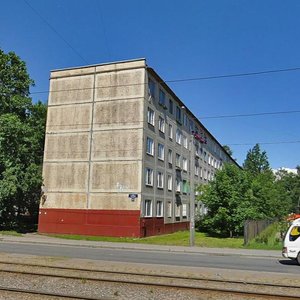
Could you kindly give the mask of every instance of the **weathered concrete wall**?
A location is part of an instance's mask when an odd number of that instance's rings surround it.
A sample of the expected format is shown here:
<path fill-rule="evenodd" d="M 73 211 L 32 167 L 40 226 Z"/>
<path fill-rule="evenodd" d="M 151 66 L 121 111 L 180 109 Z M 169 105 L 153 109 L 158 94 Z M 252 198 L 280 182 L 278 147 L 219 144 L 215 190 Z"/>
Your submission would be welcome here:
<path fill-rule="evenodd" d="M 142 170 L 141 166 L 143 147 L 143 117 L 145 85 L 145 60 L 79 68 L 75 69 L 54 71 L 51 74 L 43 172 L 46 195 L 46 201 L 41 204 L 41 208 L 63 209 L 89 209 L 136 210 L 140 209 Z M 128 193 L 135 193 L 139 195 L 134 201 L 128 197 Z"/>

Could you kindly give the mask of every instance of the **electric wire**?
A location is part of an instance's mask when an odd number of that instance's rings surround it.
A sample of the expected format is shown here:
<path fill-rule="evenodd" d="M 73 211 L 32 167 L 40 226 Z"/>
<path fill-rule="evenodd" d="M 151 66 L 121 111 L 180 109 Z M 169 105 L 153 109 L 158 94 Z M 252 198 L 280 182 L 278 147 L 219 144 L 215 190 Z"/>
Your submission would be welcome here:
<path fill-rule="evenodd" d="M 198 77 L 168 80 L 162 81 L 157 81 L 158 84 L 167 83 L 174 83 L 185 82 L 194 81 L 209 80 L 227 78 L 240 77 L 251 76 L 267 74 L 271 74 L 285 72 L 289 72 L 300 71 L 300 67 L 297 67 L 293 68 L 278 69 L 270 70 L 264 70 L 255 72 L 241 73 L 229 74 Z M 48 91 L 50 90 L 31 92 L 30 95 L 48 93 L 50 92 L 53 93 L 68 91 L 74 91 L 96 89 L 101 89 L 117 87 L 123 87 L 132 86 L 147 85 L 147 83 L 129 83 L 127 84 L 122 84 L 97 87 L 83 88 L 65 89 L 54 91 L 56 90 Z"/>
<path fill-rule="evenodd" d="M 60 39 L 64 41 L 67 46 L 79 57 L 87 64 L 88 64 L 87 60 L 66 40 L 49 22 L 30 4 L 27 0 L 23 0 L 32 11 L 48 26 Z"/>

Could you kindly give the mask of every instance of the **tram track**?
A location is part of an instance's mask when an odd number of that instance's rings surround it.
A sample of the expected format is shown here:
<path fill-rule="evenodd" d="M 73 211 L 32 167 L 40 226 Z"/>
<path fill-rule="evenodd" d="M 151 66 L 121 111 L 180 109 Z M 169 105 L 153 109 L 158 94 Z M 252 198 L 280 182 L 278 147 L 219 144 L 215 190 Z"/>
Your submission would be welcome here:
<path fill-rule="evenodd" d="M 119 285 L 125 284 L 133 287 L 140 286 L 147 287 L 152 289 L 159 288 L 173 290 L 181 290 L 205 293 L 218 293 L 223 295 L 235 295 L 244 299 L 250 298 L 253 299 L 300 299 L 300 286 L 294 286 L 268 283 L 264 282 L 256 282 L 210 278 L 203 278 L 195 276 L 184 276 L 137 272 L 128 272 L 100 270 L 92 270 L 83 268 L 63 267 L 45 265 L 39 264 L 0 262 L 0 272 L 17 276 L 36 276 L 46 278 L 52 278 L 75 281 L 79 284 L 82 282 L 105 283 L 111 283 Z M 57 293 L 52 296 L 68 299 L 82 299 L 86 300 L 105 299 L 117 299 L 115 298 L 99 298 L 84 296 L 77 296 Z M 2 286 L 0 289 L 3 291 L 6 287 Z M 46 296 L 51 296 L 48 291 Z M 16 292 L 17 288 L 12 288 L 16 290 L 10 292 Z M 31 293 L 28 288 L 27 293 Z M 41 290 L 37 292 L 41 295 Z"/>

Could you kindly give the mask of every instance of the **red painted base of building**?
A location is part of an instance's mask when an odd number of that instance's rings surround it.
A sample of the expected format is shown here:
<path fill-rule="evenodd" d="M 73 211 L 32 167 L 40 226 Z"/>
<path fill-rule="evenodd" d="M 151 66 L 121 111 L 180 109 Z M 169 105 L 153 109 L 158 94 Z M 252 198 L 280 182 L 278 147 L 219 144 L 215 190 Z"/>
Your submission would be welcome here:
<path fill-rule="evenodd" d="M 42 233 L 73 234 L 84 235 L 122 237 L 143 237 L 170 233 L 181 230 L 185 230 L 189 228 L 189 222 L 180 222 L 168 224 L 164 224 L 164 218 L 140 218 L 140 210 L 99 210 L 77 209 L 40 209 L 38 231 Z"/>

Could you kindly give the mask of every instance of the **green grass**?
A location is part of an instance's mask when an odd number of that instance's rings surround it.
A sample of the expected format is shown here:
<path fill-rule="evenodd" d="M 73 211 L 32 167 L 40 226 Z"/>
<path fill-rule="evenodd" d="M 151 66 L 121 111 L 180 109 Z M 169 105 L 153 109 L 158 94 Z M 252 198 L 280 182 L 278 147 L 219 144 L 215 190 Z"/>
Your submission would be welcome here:
<path fill-rule="evenodd" d="M 11 231 L 13 230 L 9 231 L 0 231 L 0 235 L 4 235 L 17 236 L 22 236 L 22 234 L 15 231 Z"/>
<path fill-rule="evenodd" d="M 277 250 L 281 250 L 282 248 L 282 241 L 279 234 L 281 230 L 283 230 L 282 224 L 278 223 L 274 223 L 269 226 L 263 231 L 247 245 L 247 248 L 252 249 L 264 249 Z"/>
<path fill-rule="evenodd" d="M 278 234 L 280 230 L 280 224 L 275 223 L 262 232 L 260 235 L 253 240 L 246 246 L 243 245 L 244 241 L 243 237 L 235 238 L 227 238 L 211 237 L 204 233 L 198 232 L 195 233 L 195 246 L 213 248 L 236 248 L 253 249 L 276 250 L 281 250 L 282 244 Z M 171 234 L 161 235 L 143 238 L 124 238 L 110 237 L 92 236 L 70 235 L 50 235 L 58 238 L 78 240 L 96 241 L 113 242 L 132 243 L 147 244 L 177 246 L 189 246 L 189 231 L 181 231 Z"/>
<path fill-rule="evenodd" d="M 180 231 L 172 234 L 163 235 L 155 236 L 144 238 L 123 238 L 109 237 L 91 236 L 69 235 L 50 235 L 58 238 L 78 240 L 98 241 L 115 242 L 132 243 L 149 244 L 164 245 L 185 246 L 189 246 L 189 231 Z M 243 248 L 243 238 L 222 238 L 208 237 L 205 233 L 195 232 L 195 246 L 206 247 L 229 248 Z"/>

